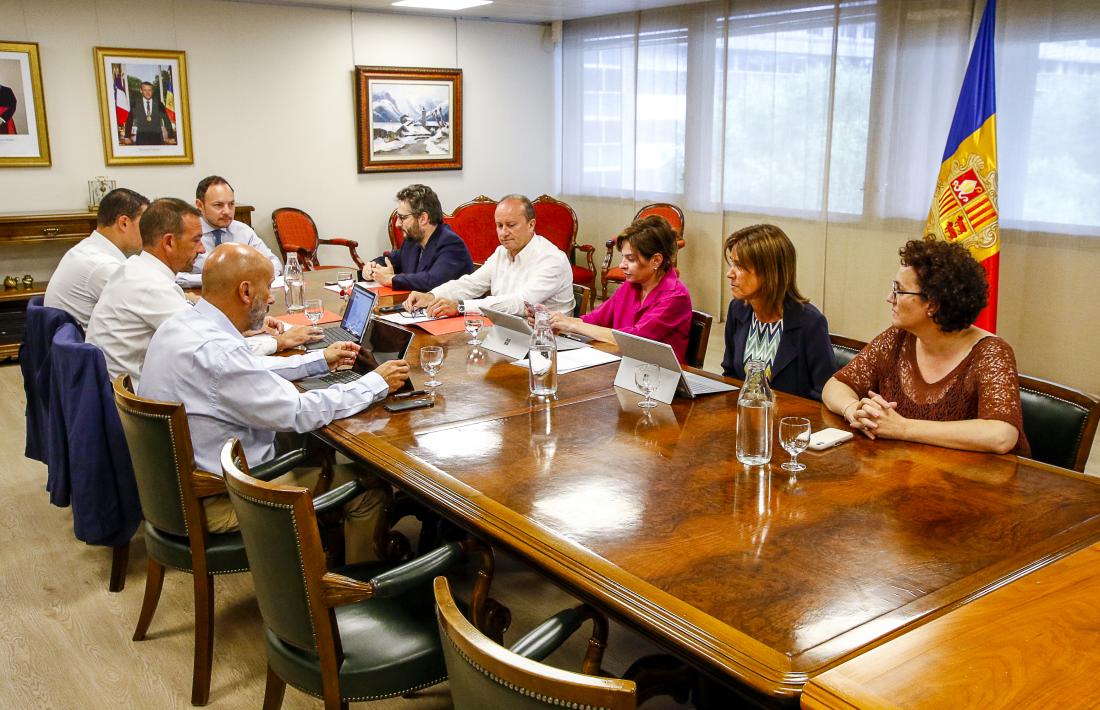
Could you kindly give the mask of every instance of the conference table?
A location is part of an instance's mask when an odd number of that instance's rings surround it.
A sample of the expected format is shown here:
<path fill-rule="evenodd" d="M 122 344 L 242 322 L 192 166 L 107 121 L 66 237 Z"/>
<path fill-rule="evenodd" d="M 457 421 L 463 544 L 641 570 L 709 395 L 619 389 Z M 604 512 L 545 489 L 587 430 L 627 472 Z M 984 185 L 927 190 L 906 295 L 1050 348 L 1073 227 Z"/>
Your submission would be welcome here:
<path fill-rule="evenodd" d="M 435 407 L 392 414 L 377 406 L 327 426 L 317 434 L 347 455 L 369 465 L 401 489 L 484 540 L 523 559 L 558 584 L 644 634 L 705 673 L 763 704 L 795 704 L 810 678 L 1100 540 L 1100 483 L 1088 476 L 1007 455 L 997 456 L 861 437 L 826 452 L 801 454 L 806 470 L 792 477 L 777 465 L 787 457 L 777 446 L 771 466 L 745 468 L 735 458 L 736 392 L 676 400 L 647 414 L 637 406 L 641 396 L 612 387 L 616 363 L 560 375 L 558 397 L 549 403 L 528 397 L 527 371 L 495 353 L 467 345 L 465 332 L 440 336 L 418 333 L 409 357 L 418 387 L 427 379 L 418 369 L 418 347 L 437 343 L 447 350 Z M 778 416 L 808 416 L 814 429 L 845 424 L 816 402 L 778 393 Z"/>

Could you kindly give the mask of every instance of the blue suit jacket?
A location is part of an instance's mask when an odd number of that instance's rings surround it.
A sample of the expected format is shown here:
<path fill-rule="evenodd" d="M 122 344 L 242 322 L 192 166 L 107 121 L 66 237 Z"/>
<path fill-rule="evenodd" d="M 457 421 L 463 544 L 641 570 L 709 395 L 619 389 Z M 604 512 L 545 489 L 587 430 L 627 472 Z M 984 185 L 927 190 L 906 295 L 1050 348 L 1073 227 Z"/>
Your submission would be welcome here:
<path fill-rule="evenodd" d="M 60 327 L 66 324 L 74 325 L 83 341 L 83 331 L 75 319 L 64 310 L 43 306 L 43 296 L 33 296 L 28 303 L 23 340 L 18 354 L 26 397 L 26 437 L 25 456 L 48 464 L 48 431 L 50 411 L 49 407 L 51 368 L 51 348 L 54 335 Z"/>
<path fill-rule="evenodd" d="M 394 289 L 426 292 L 444 283 L 470 273 L 475 269 L 467 247 L 460 237 L 446 223 L 439 223 L 424 249 L 413 240 L 406 238 L 399 249 L 388 252 L 373 261 L 384 265 L 384 258 L 388 257 L 393 265 L 395 274 L 392 285 Z"/>
<path fill-rule="evenodd" d="M 783 332 L 773 364 L 770 385 L 776 390 L 820 401 L 823 386 L 838 368 L 832 348 L 826 317 L 811 303 L 801 304 L 791 298 L 784 302 Z M 722 365 L 725 376 L 744 380 L 744 356 L 753 310 L 746 302 L 735 299 L 730 302 L 725 329 L 725 353 Z"/>
<path fill-rule="evenodd" d="M 128 543 L 143 517 L 128 448 L 115 403 L 103 353 L 95 346 L 83 342 L 83 337 L 75 325 L 65 325 L 54 335 L 51 390 L 50 453 L 47 486 L 52 504 L 62 507 L 72 504 L 75 536 L 88 544 L 115 546 Z"/>

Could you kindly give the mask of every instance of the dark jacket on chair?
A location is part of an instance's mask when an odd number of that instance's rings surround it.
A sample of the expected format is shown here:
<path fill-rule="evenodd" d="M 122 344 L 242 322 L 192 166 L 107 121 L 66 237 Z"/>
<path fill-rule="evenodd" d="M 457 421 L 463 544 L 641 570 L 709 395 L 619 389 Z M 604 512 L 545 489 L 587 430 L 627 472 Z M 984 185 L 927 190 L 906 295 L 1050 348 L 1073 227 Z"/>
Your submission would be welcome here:
<path fill-rule="evenodd" d="M 383 265 L 385 256 L 389 258 L 394 268 L 394 276 L 391 287 L 396 290 L 411 290 L 427 292 L 444 283 L 470 273 L 475 269 L 467 245 L 446 223 L 439 223 L 423 250 L 415 241 L 406 237 L 399 248 L 388 252 L 374 261 Z"/>
<path fill-rule="evenodd" d="M 26 397 L 26 438 L 25 457 L 48 463 L 47 436 L 49 417 L 49 406 L 51 366 L 51 346 L 54 335 L 62 325 L 71 324 L 76 327 L 82 341 L 83 332 L 75 319 L 64 310 L 43 306 L 43 296 L 33 296 L 28 303 L 23 339 L 19 352 L 19 360 Z"/>
<path fill-rule="evenodd" d="M 88 544 L 117 546 L 128 542 L 143 519 L 131 462 L 102 352 L 94 345 L 86 344 L 76 326 L 67 325 L 59 329 L 54 339 L 50 399 L 50 456 L 47 486 L 52 504 L 62 507 L 72 504 L 75 536 Z"/>
<path fill-rule="evenodd" d="M 772 389 L 820 401 L 823 386 L 836 371 L 837 367 L 829 336 L 827 320 L 821 312 L 810 303 L 801 304 L 789 297 L 784 304 L 782 337 L 771 369 L 772 375 L 770 383 Z M 752 307 L 745 302 L 735 299 L 730 302 L 725 328 L 725 351 L 722 367 L 725 376 L 744 380 L 744 358 L 747 340 L 752 318 Z"/>

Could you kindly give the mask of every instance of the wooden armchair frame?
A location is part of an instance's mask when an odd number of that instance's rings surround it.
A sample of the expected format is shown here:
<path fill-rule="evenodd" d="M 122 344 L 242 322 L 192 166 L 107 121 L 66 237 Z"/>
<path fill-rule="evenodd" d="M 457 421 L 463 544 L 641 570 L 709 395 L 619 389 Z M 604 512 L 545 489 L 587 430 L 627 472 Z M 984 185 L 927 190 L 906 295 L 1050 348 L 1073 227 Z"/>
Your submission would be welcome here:
<path fill-rule="evenodd" d="M 652 203 L 641 208 L 636 214 L 631 223 L 651 214 L 656 214 L 666 219 L 678 236 L 677 243 L 677 250 L 683 249 L 686 245 L 684 238 L 685 221 L 683 211 L 677 206 L 670 203 Z M 609 239 L 605 242 L 606 254 L 600 270 L 601 298 L 605 301 L 608 297 L 607 287 L 609 282 L 622 283 L 624 279 L 618 268 L 611 266 L 618 236 Z M 672 268 L 677 268 L 677 261 L 674 257 Z"/>
<path fill-rule="evenodd" d="M 309 214 L 297 208 L 283 207 L 272 211 L 272 221 L 274 230 L 284 261 L 289 250 L 293 250 L 298 256 L 304 270 L 343 268 L 337 265 L 321 265 L 317 256 L 320 245 L 342 246 L 347 247 L 356 269 L 361 270 L 366 263 L 357 254 L 358 241 L 342 238 L 321 238 L 315 222 Z M 307 221 L 311 235 L 304 235 L 299 231 L 291 233 L 292 228 L 285 223 L 281 233 L 279 224 L 280 218 L 285 215 Z M 312 247 L 301 243 L 303 237 L 314 241 Z"/>

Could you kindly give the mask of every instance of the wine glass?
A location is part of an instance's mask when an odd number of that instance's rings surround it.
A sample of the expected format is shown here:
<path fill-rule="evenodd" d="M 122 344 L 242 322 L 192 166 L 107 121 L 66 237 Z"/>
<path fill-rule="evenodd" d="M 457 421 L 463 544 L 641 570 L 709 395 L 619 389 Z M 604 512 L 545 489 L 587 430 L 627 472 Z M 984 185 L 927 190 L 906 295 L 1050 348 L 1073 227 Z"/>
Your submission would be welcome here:
<path fill-rule="evenodd" d="M 474 314 L 464 314 L 464 329 L 472 338 L 466 343 L 475 347 L 481 345 L 477 337 L 481 329 L 482 325 L 481 316 Z"/>
<path fill-rule="evenodd" d="M 324 310 L 323 304 L 321 299 L 307 299 L 304 303 L 305 314 L 307 318 L 313 326 L 317 325 L 323 316 Z"/>
<path fill-rule="evenodd" d="M 638 366 L 635 371 L 635 383 L 646 397 L 643 401 L 638 403 L 638 406 L 644 409 L 648 409 L 653 407 L 658 403 L 651 398 L 652 393 L 656 390 L 660 382 L 660 368 L 656 365 L 647 363 Z"/>
<path fill-rule="evenodd" d="M 337 282 L 341 299 L 347 302 L 354 284 L 354 274 L 350 271 L 337 271 Z"/>
<path fill-rule="evenodd" d="M 420 361 L 422 369 L 429 375 L 430 379 L 425 384 L 426 387 L 433 389 L 443 384 L 434 378 L 443 363 L 444 357 L 443 347 L 438 346 L 428 346 L 420 348 Z"/>
<path fill-rule="evenodd" d="M 782 417 L 779 424 L 779 438 L 781 446 L 790 454 L 791 460 L 780 465 L 783 469 L 793 473 L 805 470 L 806 466 L 797 462 L 797 456 L 808 448 L 811 432 L 810 422 L 807 418 L 799 417 Z"/>

